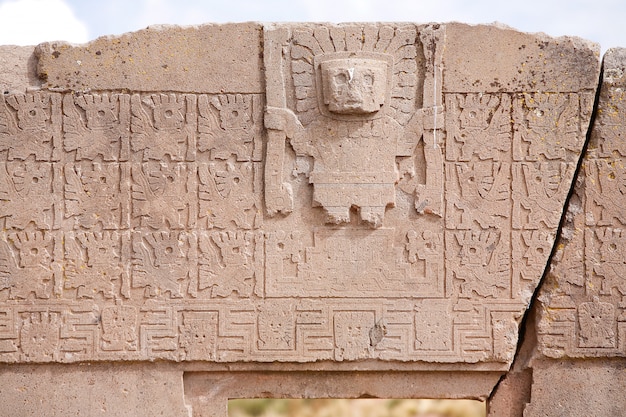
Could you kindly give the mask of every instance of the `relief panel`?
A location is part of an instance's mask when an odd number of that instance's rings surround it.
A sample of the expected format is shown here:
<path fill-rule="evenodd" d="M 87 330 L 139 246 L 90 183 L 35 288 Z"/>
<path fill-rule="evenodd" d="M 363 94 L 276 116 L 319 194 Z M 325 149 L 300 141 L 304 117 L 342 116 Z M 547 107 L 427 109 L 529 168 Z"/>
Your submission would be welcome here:
<path fill-rule="evenodd" d="M 0 219 L 3 223 L 4 229 L 17 229 L 22 230 L 31 226 L 41 230 L 48 230 L 58 228 L 62 218 L 61 207 L 62 184 L 60 167 L 49 163 L 14 161 L 10 162 L 0 163 Z"/>
<path fill-rule="evenodd" d="M 85 298 L 92 299 L 98 296 L 110 299 L 130 296 L 130 280 L 128 266 L 130 251 L 130 236 L 129 232 L 121 233 L 114 231 L 106 231 L 104 232 L 81 232 L 75 233 L 71 232 L 65 233 L 64 240 L 65 255 L 64 270 L 64 288 L 67 293 L 76 290 L 74 298 L 79 299 Z"/>
<path fill-rule="evenodd" d="M 202 233 L 198 235 L 198 268 L 199 272 L 197 290 L 202 291 L 210 297 L 227 297 L 234 295 L 241 297 L 250 297 L 254 291 L 256 278 L 261 273 L 257 262 L 261 261 L 257 251 L 262 247 L 262 236 L 248 231 L 236 231 L 231 230 L 222 232 Z"/>
<path fill-rule="evenodd" d="M 98 228 L 109 230 L 128 229 L 130 225 L 130 168 L 128 164 L 106 163 L 86 162 L 65 164 L 63 172 L 64 176 L 64 198 L 65 208 L 64 215 L 65 219 L 71 219 L 74 229 L 79 228 L 89 229 Z"/>
<path fill-rule="evenodd" d="M 198 200 L 196 164 L 158 162 L 153 161 L 141 164 L 132 164 L 131 169 L 131 224 L 136 227 L 145 227 L 155 230 L 165 228 L 182 230 L 194 226 L 197 215 Z"/>
<path fill-rule="evenodd" d="M 586 127 L 581 129 L 580 120 L 581 100 L 585 111 L 585 97 L 579 98 L 579 94 L 529 93 L 514 96 L 513 103 L 514 134 L 513 139 L 513 158 L 517 161 L 562 160 L 570 161 L 573 153 L 579 152 L 585 137 Z"/>
<path fill-rule="evenodd" d="M 62 151 L 61 142 L 61 117 L 61 94 L 41 92 L 43 93 L 34 93 L 7 95 L 0 94 L 0 152 L 3 161 L 24 160 L 33 159 L 37 161 L 50 162 L 58 160 Z"/>
<path fill-rule="evenodd" d="M 513 229 L 554 229 L 558 226 L 562 213 L 562 208 L 571 184 L 575 168 L 574 164 L 555 161 L 520 163 L 513 163 Z"/>
<path fill-rule="evenodd" d="M 130 124 L 130 96 L 126 94 L 88 94 L 75 96 L 68 94 L 63 97 L 63 147 L 65 151 L 70 152 L 75 151 L 76 160 L 94 160 L 101 157 L 104 161 L 128 161 L 130 154 L 129 142 Z"/>
<path fill-rule="evenodd" d="M 155 232 L 132 232 L 132 267 L 131 271 L 132 277 L 131 288 L 144 288 L 144 297 L 171 298 L 183 298 L 185 294 L 194 292 L 192 285 L 196 281 L 197 269 L 193 262 L 197 257 L 197 239 L 195 234 L 177 231 L 161 231 Z"/>
<path fill-rule="evenodd" d="M 550 253 L 590 114 L 593 92 L 572 89 L 565 93 L 524 92 L 514 86 L 482 89 L 454 86 L 443 76 L 446 52 L 446 25 L 376 24 L 278 24 L 263 28 L 264 92 L 221 91 L 193 94 L 177 88 L 154 92 L 91 90 L 0 95 L 0 362 L 180 361 L 203 362 L 290 363 L 323 361 L 354 362 L 366 368 L 375 361 L 388 361 L 384 367 L 432 367 L 460 362 L 469 369 L 506 370 L 514 357 L 518 327 Z M 626 344 L 626 290 L 622 283 L 621 165 L 609 159 L 621 154 L 618 130 L 621 106 L 599 118 L 609 132 L 594 150 L 602 159 L 586 163 L 586 218 L 576 227 L 599 226 L 578 248 L 566 256 L 587 256 L 587 265 L 560 271 L 559 292 L 547 310 L 556 317 L 541 337 L 553 338 L 555 349 L 572 352 L 615 352 Z"/>
<path fill-rule="evenodd" d="M 234 156 L 237 161 L 260 161 L 262 157 L 263 98 L 259 95 L 225 94 L 211 96 L 203 95 L 198 96 L 198 158 L 208 156 L 210 160 L 227 160 Z"/>
<path fill-rule="evenodd" d="M 131 96 L 131 149 L 141 161 L 155 160 L 159 161 L 167 159 L 171 161 L 191 161 L 195 160 L 198 121 L 197 110 L 197 96 L 189 94 L 183 95 L 159 94 L 143 95 L 135 94 Z"/>
<path fill-rule="evenodd" d="M 477 227 L 484 229 L 495 227 L 508 229 L 510 225 L 511 209 L 511 183 L 510 164 L 505 162 L 478 161 L 471 163 L 446 163 L 446 189 L 447 193 L 446 218 L 446 227 L 467 230 Z"/>
<path fill-rule="evenodd" d="M 54 295 L 60 295 L 60 284 L 62 280 L 62 240 L 58 233 L 45 231 L 20 232 L 2 233 L 0 237 L 0 294 L 5 293 L 9 300 L 48 299 Z"/>
<path fill-rule="evenodd" d="M 489 298 L 493 299 L 506 298 L 510 289 L 511 282 L 510 271 L 510 245 L 508 235 L 496 229 L 476 230 L 454 232 L 450 231 L 446 232 L 446 254 L 459 254 L 455 256 L 448 256 L 446 263 L 448 285 L 448 293 L 457 295 L 462 298 L 474 299 Z"/>
<path fill-rule="evenodd" d="M 198 212 L 199 219 L 198 226 L 209 229 L 215 228 L 224 229 L 235 227 L 242 229 L 251 229 L 258 226 L 262 220 L 261 194 L 259 190 L 258 178 L 262 175 L 260 164 L 248 162 L 235 162 L 231 161 L 225 162 L 218 161 L 210 163 L 198 163 L 198 172 L 199 187 L 198 194 L 199 205 Z"/>
<path fill-rule="evenodd" d="M 470 161 L 476 159 L 497 161 L 510 160 L 512 140 L 511 107 L 511 97 L 506 94 L 497 95 L 485 94 L 448 94 L 446 98 L 446 128 L 447 132 L 446 157 L 447 161 Z"/>

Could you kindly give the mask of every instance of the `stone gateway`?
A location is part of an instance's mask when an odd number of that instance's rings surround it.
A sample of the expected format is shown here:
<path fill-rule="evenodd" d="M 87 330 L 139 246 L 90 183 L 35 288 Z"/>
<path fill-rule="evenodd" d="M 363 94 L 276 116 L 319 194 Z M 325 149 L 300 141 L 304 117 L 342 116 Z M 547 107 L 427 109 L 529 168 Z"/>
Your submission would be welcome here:
<path fill-rule="evenodd" d="M 227 398 L 278 397 L 491 398 L 491 413 L 510 399 L 515 405 L 497 416 L 540 416 L 539 408 L 560 416 L 544 397 L 550 366 L 568 372 L 551 358 L 623 357 L 626 286 L 624 276 L 621 155 L 623 51 L 609 52 L 598 108 L 593 114 L 600 73 L 599 46 L 580 39 L 524 34 L 505 27 L 452 24 L 245 24 L 157 27 L 76 46 L 49 42 L 33 48 L 0 47 L 12 61 L 0 65 L 0 377 L 0 409 L 19 415 L 226 416 Z M 561 221 L 594 116 L 596 124 L 562 230 Z M 538 290 L 560 230 L 552 268 Z"/>

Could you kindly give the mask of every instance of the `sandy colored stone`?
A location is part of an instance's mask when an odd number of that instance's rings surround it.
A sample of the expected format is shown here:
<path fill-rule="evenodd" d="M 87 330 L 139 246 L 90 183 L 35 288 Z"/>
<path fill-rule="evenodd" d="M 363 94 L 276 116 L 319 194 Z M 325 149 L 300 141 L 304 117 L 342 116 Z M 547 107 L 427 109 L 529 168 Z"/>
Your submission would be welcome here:
<path fill-rule="evenodd" d="M 492 393 L 488 401 L 488 417 L 522 417 L 525 406 L 530 402 L 532 381 L 532 371 L 529 369 L 519 372 L 514 370 L 509 372 L 498 382 L 497 386 Z"/>
<path fill-rule="evenodd" d="M 401 396 L 409 396 L 486 398 L 499 378 L 510 368 L 517 350 L 519 325 L 545 269 L 587 133 L 599 75 L 598 47 L 579 39 L 522 34 L 503 27 L 454 24 L 249 24 L 161 27 L 94 41 L 86 45 L 44 44 L 37 47 L 39 75 L 46 79 L 41 90 L 0 95 L 0 358 L 10 375 L 23 364 L 54 363 L 71 381 L 76 363 L 113 363 L 117 372 L 127 364 L 138 373 L 155 370 L 146 362 L 162 362 L 185 379 L 184 393 L 196 415 L 222 415 L 226 398 L 241 396 Z M 332 371 L 337 386 L 309 374 Z M 381 385 L 375 382 L 383 371 L 393 374 Z M 584 313 L 593 318 L 593 304 Z"/>
<path fill-rule="evenodd" d="M 595 89 L 598 82 L 598 74 L 596 70 L 600 56 L 600 50 L 597 44 L 577 37 L 562 37 L 554 38 L 541 33 L 535 34 L 523 33 L 502 25 L 469 25 L 458 23 L 446 24 L 446 50 L 444 88 L 449 91 L 486 93 L 519 91 L 556 92 L 564 93 L 586 89 Z M 581 71 L 582 68 L 595 68 L 590 72 Z"/>
<path fill-rule="evenodd" d="M 152 26 L 147 29 L 118 36 L 102 37 L 84 45 L 73 45 L 65 43 L 46 43 L 39 45 L 36 52 L 39 59 L 38 69 L 44 88 L 78 91 L 91 90 L 123 90 L 157 92 L 162 91 L 178 91 L 200 93 L 259 93 L 263 91 L 261 64 L 261 25 L 253 23 L 240 24 L 204 25 L 190 27 L 162 26 Z"/>
<path fill-rule="evenodd" d="M 625 222 L 622 192 L 624 156 L 626 152 L 623 148 L 624 120 L 623 89 L 626 85 L 626 52 L 622 49 L 611 49 L 605 54 L 599 98 L 587 148 L 568 205 L 564 224 L 545 279 L 542 283 L 530 318 L 526 324 L 526 338 L 511 370 L 500 383 L 490 401 L 490 415 L 518 417 L 582 415 L 621 415 L 625 406 L 621 393 L 625 377 L 623 358 L 626 352 L 624 337 L 624 277 L 625 267 L 623 226 Z"/>
<path fill-rule="evenodd" d="M 625 49 L 610 49 L 604 57 L 604 72 L 597 111 L 591 134 L 591 140 L 568 208 L 567 219 L 545 283 L 541 288 L 537 306 L 540 318 L 538 326 L 538 349 L 543 355 L 554 358 L 571 357 L 626 357 L 626 258 L 624 250 L 626 241 L 624 206 L 625 200 L 622 193 L 626 152 L 623 139 L 626 133 L 624 98 L 626 55 Z"/>
<path fill-rule="evenodd" d="M 7 45 L 5 46 L 0 46 L 0 92 L 4 94 L 18 92 L 23 92 L 30 87 L 39 87 L 42 82 L 38 79 L 36 69 L 37 61 L 34 52 L 35 46 L 13 46 Z"/>
<path fill-rule="evenodd" d="M 573 362 L 566 361 L 558 362 L 549 361 L 544 364 L 535 364 L 533 371 L 533 381 L 531 399 L 524 412 L 523 417 L 530 417 L 589 416 L 621 416 L 626 408 L 626 400 L 623 394 L 626 387 L 626 370 L 623 362 L 608 361 L 604 362 L 577 361 Z"/>
<path fill-rule="evenodd" d="M 120 365 L 110 364 L 40 365 L 24 365 L 0 366 L 0 416 L 5 417 L 77 416 L 94 417 L 98 416 L 169 417 L 192 417 L 191 409 L 184 401 L 182 372 L 176 371 L 152 364 L 147 365 L 129 364 Z"/>

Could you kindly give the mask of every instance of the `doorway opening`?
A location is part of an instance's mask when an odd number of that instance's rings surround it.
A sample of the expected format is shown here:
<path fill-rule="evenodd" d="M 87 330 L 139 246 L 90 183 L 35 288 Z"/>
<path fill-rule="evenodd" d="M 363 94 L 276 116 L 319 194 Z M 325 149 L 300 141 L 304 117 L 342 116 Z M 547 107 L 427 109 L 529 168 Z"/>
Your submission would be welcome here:
<path fill-rule="evenodd" d="M 234 399 L 229 401 L 228 408 L 228 417 L 486 417 L 486 402 L 471 400 L 430 399 Z"/>

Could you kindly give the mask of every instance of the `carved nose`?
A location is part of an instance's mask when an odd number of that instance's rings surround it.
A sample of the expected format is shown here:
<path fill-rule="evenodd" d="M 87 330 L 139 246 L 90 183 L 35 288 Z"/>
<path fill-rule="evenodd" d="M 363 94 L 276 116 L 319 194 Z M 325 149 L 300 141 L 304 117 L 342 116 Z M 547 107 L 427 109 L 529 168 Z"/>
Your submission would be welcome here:
<path fill-rule="evenodd" d="M 347 96 L 350 101 L 360 101 L 361 99 L 361 93 L 357 85 L 350 82 L 348 88 L 348 92 Z"/>

